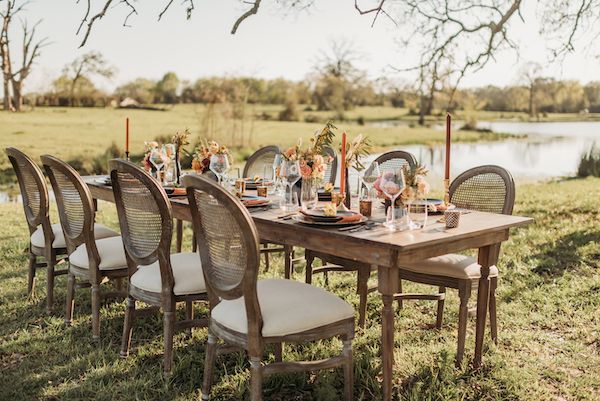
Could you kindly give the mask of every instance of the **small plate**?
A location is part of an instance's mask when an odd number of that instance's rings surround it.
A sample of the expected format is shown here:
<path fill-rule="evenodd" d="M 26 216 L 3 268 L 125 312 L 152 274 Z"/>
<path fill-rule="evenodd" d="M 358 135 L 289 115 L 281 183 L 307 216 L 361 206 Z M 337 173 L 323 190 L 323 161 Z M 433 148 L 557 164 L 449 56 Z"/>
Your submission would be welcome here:
<path fill-rule="evenodd" d="M 311 226 L 328 227 L 343 227 L 363 224 L 368 221 L 368 218 L 364 216 L 358 221 L 352 222 L 343 222 L 339 221 L 333 222 L 316 221 L 309 218 L 301 214 L 292 216 L 292 220 L 298 223 Z"/>
<path fill-rule="evenodd" d="M 267 206 L 271 204 L 271 200 L 267 198 L 249 195 L 246 195 L 242 196 L 241 200 L 245 207 L 250 208 L 254 208 L 263 207 Z M 252 201 L 252 203 L 246 203 L 250 201 Z"/>
<path fill-rule="evenodd" d="M 273 182 L 270 180 L 262 180 L 256 181 L 252 180 L 248 180 L 244 183 L 246 184 L 246 189 L 253 190 L 257 189 L 258 186 L 272 186 Z"/>
<path fill-rule="evenodd" d="M 103 177 L 98 177 L 94 179 L 94 182 L 98 184 L 111 186 L 110 185 L 112 184 L 110 176 L 101 176 Z"/>

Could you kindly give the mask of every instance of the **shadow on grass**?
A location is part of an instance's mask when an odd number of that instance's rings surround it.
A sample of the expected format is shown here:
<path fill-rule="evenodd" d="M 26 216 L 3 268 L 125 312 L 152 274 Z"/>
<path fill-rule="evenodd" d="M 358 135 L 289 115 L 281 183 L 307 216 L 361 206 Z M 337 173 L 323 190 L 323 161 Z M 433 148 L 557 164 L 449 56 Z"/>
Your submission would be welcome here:
<path fill-rule="evenodd" d="M 598 254 L 585 254 L 582 249 L 592 243 L 600 243 L 600 231 L 592 232 L 576 231 L 562 237 L 551 243 L 541 245 L 538 252 L 531 255 L 525 258 L 526 261 L 532 261 L 537 265 L 533 270 L 534 273 L 542 276 L 555 277 L 563 275 L 565 272 L 579 269 L 584 264 L 591 262 L 600 257 Z"/>

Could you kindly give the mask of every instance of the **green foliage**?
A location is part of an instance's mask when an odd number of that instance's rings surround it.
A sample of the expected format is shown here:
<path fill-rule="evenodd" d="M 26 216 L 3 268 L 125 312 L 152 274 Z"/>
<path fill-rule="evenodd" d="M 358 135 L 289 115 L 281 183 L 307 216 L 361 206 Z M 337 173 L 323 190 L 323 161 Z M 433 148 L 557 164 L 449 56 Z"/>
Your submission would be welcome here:
<path fill-rule="evenodd" d="M 435 321 L 435 302 L 404 302 L 404 309 L 394 311 L 396 324 L 393 399 L 405 401 L 439 401 L 596 400 L 600 381 L 600 314 L 600 235 L 598 231 L 600 179 L 588 178 L 518 186 L 515 214 L 534 217 L 532 226 L 511 231 L 510 239 L 503 245 L 499 263 L 500 276 L 498 291 L 499 345 L 495 346 L 487 335 L 484 350 L 484 368 L 476 371 L 468 367 L 474 346 L 474 319 L 469 320 L 465 361 L 462 367 L 454 368 L 458 304 L 456 291 L 448 290 L 445 304 L 444 325 L 441 330 L 432 330 L 429 325 Z M 0 219 L 4 233 L 0 247 L 0 400 L 195 400 L 200 398 L 207 329 L 195 329 L 190 337 L 183 331 L 175 336 L 173 377 L 162 379 L 163 338 L 161 314 L 149 314 L 137 317 L 133 331 L 131 356 L 124 359 L 119 357 L 125 301 L 105 300 L 101 307 L 101 339 L 95 343 L 91 337 L 91 305 L 89 288 L 77 291 L 73 326 L 65 327 L 63 311 L 66 294 L 66 276 L 56 277 L 56 311 L 48 316 L 45 311 L 46 274 L 38 269 L 35 294 L 26 297 L 28 231 L 21 206 L 17 204 L 0 204 Z M 380 317 L 382 303 L 375 293 L 368 298 L 367 327 L 356 332 L 353 347 L 356 400 L 381 400 Z M 341 400 L 343 375 L 341 368 L 307 373 L 274 375 L 264 379 L 265 401 Z M 249 396 L 249 373 L 245 353 L 234 353 L 217 357 L 212 401 L 247 400 Z M 340 340 L 285 345 L 284 360 L 327 358 L 342 349 Z M 316 275 L 312 283 L 340 296 L 357 308 L 356 275 L 336 273 L 330 274 L 327 286 L 322 275 Z M 97 221 L 118 230 L 118 223 L 114 205 L 100 202 Z M 283 258 L 273 254 L 272 263 L 268 273 L 261 269 L 260 278 L 283 278 Z M 403 281 L 405 292 L 432 292 L 431 286 L 419 286 Z M 191 249 L 191 230 L 185 225 L 184 249 Z M 304 273 L 303 264 L 294 265 L 294 279 L 301 280 Z M 198 318 L 207 314 L 207 309 L 200 301 L 194 309 Z M 272 349 L 268 347 L 264 358 L 273 362 Z M 185 316 L 185 307 L 177 310 L 179 319 Z M 57 215 L 54 206 L 50 217 L 56 223 Z M 372 274 L 370 286 L 376 286 L 376 274 Z"/>
<path fill-rule="evenodd" d="M 587 177 L 589 176 L 600 177 L 600 150 L 593 144 L 588 152 L 584 153 L 581 157 L 578 167 L 577 174 L 578 177 Z"/>

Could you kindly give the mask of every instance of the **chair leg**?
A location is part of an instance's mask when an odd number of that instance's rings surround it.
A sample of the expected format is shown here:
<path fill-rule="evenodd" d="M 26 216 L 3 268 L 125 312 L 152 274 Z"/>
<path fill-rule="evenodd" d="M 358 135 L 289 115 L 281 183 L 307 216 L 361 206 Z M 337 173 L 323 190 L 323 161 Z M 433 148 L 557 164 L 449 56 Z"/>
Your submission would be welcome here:
<path fill-rule="evenodd" d="M 164 353 L 164 366 L 163 373 L 165 377 L 169 377 L 171 374 L 173 358 L 173 343 L 175 320 L 175 310 L 170 310 L 165 308 L 163 320 L 164 328 L 164 344 L 165 348 Z"/>
<path fill-rule="evenodd" d="M 436 329 L 440 330 L 442 327 L 444 310 L 445 298 L 443 299 L 438 300 L 437 305 L 437 306 Z M 439 293 L 441 294 L 445 294 L 446 292 L 446 288 L 440 285 L 439 289 Z"/>
<path fill-rule="evenodd" d="M 283 343 L 275 343 L 274 346 L 275 362 L 282 362 L 283 347 Z"/>
<path fill-rule="evenodd" d="M 67 287 L 66 303 L 65 322 L 66 326 L 70 326 L 72 323 L 74 304 L 74 296 L 76 280 L 74 275 L 68 272 Z"/>
<path fill-rule="evenodd" d="M 305 283 L 310 284 L 312 284 L 312 266 L 314 261 L 314 257 L 312 253 L 307 251 L 305 253 L 306 266 L 305 273 Z"/>
<path fill-rule="evenodd" d="M 197 250 L 197 246 L 196 235 L 197 234 L 193 233 L 192 240 L 192 252 L 196 252 Z"/>
<path fill-rule="evenodd" d="M 460 303 L 459 310 L 458 333 L 456 364 L 457 368 L 461 365 L 464 354 L 465 347 L 468 313 L 468 303 L 471 291 L 471 282 L 467 280 L 459 282 L 459 293 Z"/>
<path fill-rule="evenodd" d="M 47 312 L 52 314 L 54 302 L 54 282 L 55 274 L 56 256 L 54 252 L 55 251 L 51 251 L 49 257 L 47 260 Z"/>
<path fill-rule="evenodd" d="M 120 355 L 122 357 L 127 357 L 129 354 L 130 345 L 132 333 L 133 325 L 135 317 L 135 305 L 136 301 L 133 297 L 129 296 L 127 299 L 127 304 L 125 312 L 124 321 L 122 340 Z"/>
<path fill-rule="evenodd" d="M 288 245 L 284 245 L 284 255 L 285 259 L 284 274 L 285 279 L 291 279 L 292 275 L 292 267 L 293 251 L 293 247 Z"/>
<path fill-rule="evenodd" d="M 93 340 L 98 340 L 100 337 L 100 291 L 98 283 L 93 283 L 91 291 L 92 301 L 91 299 L 92 305 L 92 332 Z"/>
<path fill-rule="evenodd" d="M 269 271 L 270 263 L 270 257 L 269 252 L 265 252 L 264 254 L 265 258 L 265 272 L 267 272 Z"/>
<path fill-rule="evenodd" d="M 399 293 L 401 294 L 403 293 L 402 286 L 402 282 L 401 278 L 399 278 L 398 283 Z M 400 310 L 403 308 L 403 301 L 400 297 L 397 301 L 399 311 Z"/>
<path fill-rule="evenodd" d="M 493 341 L 496 345 L 498 344 L 497 323 L 496 295 L 497 283 L 498 277 L 492 277 L 490 280 L 490 295 L 489 304 L 490 324 L 491 336 Z"/>
<path fill-rule="evenodd" d="M 342 354 L 346 360 L 343 367 L 344 373 L 344 396 L 346 401 L 353 401 L 353 368 L 352 345 L 352 339 L 347 339 L 343 341 L 343 349 Z"/>
<path fill-rule="evenodd" d="M 215 362 L 217 346 L 217 339 L 213 334 L 209 333 L 208 338 L 206 351 L 205 358 L 204 373 L 202 389 L 202 400 L 208 400 L 210 395 L 213 377 L 213 371 Z"/>
<path fill-rule="evenodd" d="M 260 357 L 250 357 L 251 384 L 250 393 L 251 391 L 251 401 L 262 401 L 262 389 L 263 373 L 263 369 Z"/>
<path fill-rule="evenodd" d="M 186 320 L 190 321 L 194 319 L 194 314 L 193 301 L 186 301 Z M 192 329 L 191 327 L 186 331 L 188 331 L 188 335 L 191 335 L 192 333 Z"/>
<path fill-rule="evenodd" d="M 358 270 L 357 292 L 359 295 L 359 327 L 363 328 L 365 327 L 366 317 L 367 302 L 368 292 L 368 282 L 370 274 L 370 266 L 361 266 Z"/>
<path fill-rule="evenodd" d="M 34 290 L 35 284 L 36 263 L 37 257 L 32 253 L 29 254 L 28 276 L 28 296 L 31 296 Z"/>

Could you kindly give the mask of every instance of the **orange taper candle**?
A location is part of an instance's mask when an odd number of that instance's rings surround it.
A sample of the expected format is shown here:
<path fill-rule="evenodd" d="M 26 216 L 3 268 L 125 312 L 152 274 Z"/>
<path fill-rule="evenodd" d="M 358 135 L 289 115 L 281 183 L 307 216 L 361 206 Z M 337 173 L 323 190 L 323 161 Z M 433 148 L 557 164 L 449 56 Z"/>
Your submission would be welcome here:
<path fill-rule="evenodd" d="M 450 160 L 451 138 L 451 116 L 448 112 L 447 114 L 446 121 L 446 132 L 445 167 L 445 179 L 449 180 L 450 176 Z"/>
<path fill-rule="evenodd" d="M 346 179 L 346 134 L 344 131 L 342 135 L 341 154 L 341 172 L 340 191 L 342 194 L 345 193 L 346 187 L 345 189 Z"/>
<path fill-rule="evenodd" d="M 129 153 L 129 119 L 127 116 L 126 121 L 126 135 L 125 148 L 125 152 L 128 153 Z"/>

